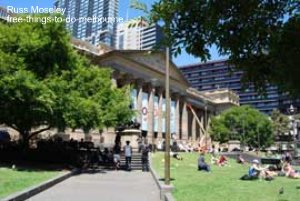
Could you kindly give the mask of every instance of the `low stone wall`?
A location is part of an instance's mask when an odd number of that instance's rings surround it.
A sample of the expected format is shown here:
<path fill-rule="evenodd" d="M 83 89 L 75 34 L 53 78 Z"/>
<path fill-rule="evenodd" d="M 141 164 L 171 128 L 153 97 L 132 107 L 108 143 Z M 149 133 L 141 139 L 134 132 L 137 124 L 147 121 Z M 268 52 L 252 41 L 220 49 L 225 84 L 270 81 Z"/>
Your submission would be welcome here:
<path fill-rule="evenodd" d="M 150 171 L 160 191 L 160 200 L 163 201 L 175 201 L 175 199 L 172 194 L 173 189 L 174 191 L 174 186 L 172 185 L 166 185 L 161 181 L 159 176 L 156 172 L 152 166 L 152 159 L 153 158 L 149 157 L 150 169 Z"/>
<path fill-rule="evenodd" d="M 21 201 L 26 200 L 31 197 L 63 181 L 67 179 L 73 175 L 78 173 L 80 171 L 76 170 L 71 171 L 73 172 L 67 172 L 58 176 L 43 183 L 33 187 L 28 188 L 23 191 L 15 193 L 1 200 L 2 201 Z"/>

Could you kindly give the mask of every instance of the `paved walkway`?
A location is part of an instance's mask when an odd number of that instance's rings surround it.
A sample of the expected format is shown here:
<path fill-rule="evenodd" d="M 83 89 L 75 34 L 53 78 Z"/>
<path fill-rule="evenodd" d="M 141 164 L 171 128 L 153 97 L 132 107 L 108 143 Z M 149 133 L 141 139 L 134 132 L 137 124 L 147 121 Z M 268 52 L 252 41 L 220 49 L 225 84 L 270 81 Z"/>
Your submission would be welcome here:
<path fill-rule="evenodd" d="M 159 201 L 160 199 L 158 188 L 152 177 L 151 173 L 138 171 L 127 172 L 123 171 L 102 171 L 104 172 L 88 173 L 84 173 L 70 178 L 35 196 L 27 200 L 30 201 L 97 201 L 101 200 L 106 201 Z"/>

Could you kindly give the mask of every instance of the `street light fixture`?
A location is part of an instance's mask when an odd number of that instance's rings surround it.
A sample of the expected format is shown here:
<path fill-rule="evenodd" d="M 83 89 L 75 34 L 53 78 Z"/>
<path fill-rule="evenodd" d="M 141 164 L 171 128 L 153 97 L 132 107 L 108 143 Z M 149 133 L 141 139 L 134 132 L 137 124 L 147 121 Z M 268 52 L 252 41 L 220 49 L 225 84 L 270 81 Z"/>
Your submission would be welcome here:
<path fill-rule="evenodd" d="M 205 133 L 205 149 L 208 150 L 208 138 L 207 123 L 207 103 L 205 103 L 205 114 L 204 119 Z"/>
<path fill-rule="evenodd" d="M 166 106 L 166 123 L 165 142 L 165 183 L 166 185 L 170 185 L 170 69 L 169 71 L 170 65 L 170 60 L 169 47 L 167 47 L 166 50 L 166 71 L 165 84 L 166 92 L 165 90 Z"/>

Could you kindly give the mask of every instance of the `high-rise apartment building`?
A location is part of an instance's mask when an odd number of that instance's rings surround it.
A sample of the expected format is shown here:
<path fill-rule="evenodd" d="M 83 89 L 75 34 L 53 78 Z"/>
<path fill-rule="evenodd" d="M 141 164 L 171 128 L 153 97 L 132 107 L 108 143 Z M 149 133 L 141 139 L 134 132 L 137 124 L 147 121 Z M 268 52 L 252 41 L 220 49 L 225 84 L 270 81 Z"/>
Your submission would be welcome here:
<path fill-rule="evenodd" d="M 69 17 L 71 19 L 76 19 L 76 21 L 67 23 L 67 27 L 75 38 L 87 41 L 94 45 L 97 45 L 101 43 L 114 47 L 116 38 L 117 28 L 117 23 L 107 22 L 109 21 L 104 19 L 117 19 L 118 15 L 119 0 L 56 0 L 55 5 L 58 8 L 66 8 L 65 17 Z M 91 22 L 83 20 L 81 22 L 80 19 L 94 18 L 92 17 L 96 17 L 98 19 L 102 18 L 102 21 L 95 20 L 98 22 Z"/>
<path fill-rule="evenodd" d="M 273 109 L 278 109 L 285 113 L 289 105 L 292 104 L 297 107 L 299 102 L 291 100 L 286 94 L 280 93 L 276 86 L 271 85 L 267 86 L 265 95 L 259 95 L 255 90 L 253 86 L 248 87 L 244 89 L 243 88 L 241 80 L 243 73 L 242 71 L 232 72 L 229 68 L 226 60 L 221 60 L 219 61 L 215 61 L 204 63 L 189 65 L 181 67 L 180 69 L 188 80 L 192 86 L 200 91 L 207 91 L 216 89 L 221 88 L 228 88 L 238 93 L 240 100 L 240 105 L 251 105 L 261 111 L 267 114 L 271 114 Z"/>
<path fill-rule="evenodd" d="M 118 32 L 117 36 L 116 49 L 135 50 L 149 50 L 157 47 L 160 49 L 162 49 L 158 47 L 160 42 L 163 38 L 163 33 L 162 29 L 159 25 L 155 24 L 149 25 L 149 23 L 143 20 L 139 19 L 133 19 L 126 22 L 122 23 L 118 25 Z"/>

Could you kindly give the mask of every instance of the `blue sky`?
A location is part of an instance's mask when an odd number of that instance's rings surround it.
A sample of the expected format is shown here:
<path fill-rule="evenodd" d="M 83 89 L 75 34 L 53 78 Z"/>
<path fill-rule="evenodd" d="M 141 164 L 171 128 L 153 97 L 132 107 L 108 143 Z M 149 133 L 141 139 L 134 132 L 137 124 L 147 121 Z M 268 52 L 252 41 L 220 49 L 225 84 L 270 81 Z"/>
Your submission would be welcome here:
<path fill-rule="evenodd" d="M 52 7 L 54 2 L 54 0 L 0 0 L 0 6 L 12 6 L 21 8 L 26 7 L 36 6 L 43 7 Z M 125 20 L 127 16 L 127 10 L 129 14 L 129 19 L 144 14 L 140 12 L 132 9 L 128 9 L 130 0 L 119 0 L 119 16 L 124 18 Z M 179 66 L 192 64 L 201 62 L 202 61 L 198 58 L 193 57 L 192 55 L 188 55 L 184 50 L 183 53 L 179 56 L 178 57 L 173 59 L 174 63 L 178 65 Z M 218 54 L 216 48 L 211 48 L 212 60 L 221 59 L 221 58 Z M 148 8 L 151 8 L 151 4 L 152 4 L 156 1 L 154 0 L 142 0 L 141 2 L 147 3 Z"/>

